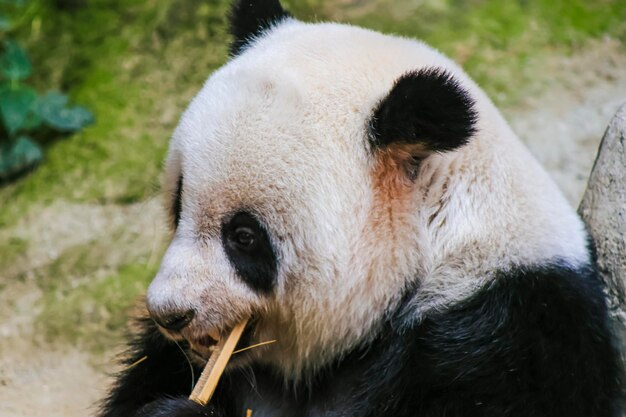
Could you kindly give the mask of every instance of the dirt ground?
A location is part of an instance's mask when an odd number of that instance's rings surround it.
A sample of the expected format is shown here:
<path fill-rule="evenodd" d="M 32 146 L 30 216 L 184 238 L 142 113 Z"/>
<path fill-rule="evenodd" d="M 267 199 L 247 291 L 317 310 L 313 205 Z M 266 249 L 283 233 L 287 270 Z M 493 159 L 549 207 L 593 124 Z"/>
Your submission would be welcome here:
<path fill-rule="evenodd" d="M 595 44 L 584 53 L 571 57 L 556 58 L 546 63 L 546 70 L 554 75 L 554 82 L 538 97 L 528 97 L 519 107 L 504 110 L 513 127 L 557 181 L 572 205 L 577 206 L 584 189 L 603 132 L 612 115 L 621 103 L 626 102 L 626 56 L 617 43 L 607 40 Z M 33 324 L 43 292 L 27 272 L 25 280 L 8 282 L 0 291 L 0 415 L 6 417 L 73 416 L 95 415 L 94 403 L 103 396 L 109 383 L 106 372 L 114 370 L 114 352 L 99 354 L 87 353 L 69 345 L 56 344 L 51 346 L 36 334 Z M 27 261 L 11 266 L 26 272 L 53 260 L 62 247 L 98 239 L 105 239 L 111 230 L 134 229 L 133 241 L 137 246 L 150 245 L 165 237 L 164 232 L 159 225 L 160 211 L 158 198 L 130 206 L 69 204 L 61 201 L 37 211 L 6 233 L 12 236 L 36 233 L 42 235 L 30 249 Z M 0 278 L 7 273 L 0 270 Z"/>
<path fill-rule="evenodd" d="M 160 199 L 154 199 L 128 206 L 106 205 L 84 205 L 59 202 L 30 214 L 23 219 L 12 229 L 7 231 L 11 237 L 30 236 L 37 235 L 36 245 L 28 246 L 27 263 L 18 262 L 7 271 L 0 271 L 0 283 L 3 275 L 12 276 L 24 276 L 23 280 L 11 280 L 5 288 L 0 291 L 0 417 L 33 417 L 56 416 L 73 417 L 95 415 L 95 403 L 105 395 L 109 381 L 107 375 L 116 371 L 115 352 L 100 354 L 86 352 L 68 344 L 55 343 L 51 346 L 37 331 L 34 320 L 40 313 L 43 294 L 32 271 L 54 261 L 64 249 L 96 240 L 107 242 L 111 249 L 102 263 L 114 264 L 117 258 L 127 257 L 136 248 L 150 247 L 166 239 L 167 231 L 162 227 Z M 122 229 L 131 239 L 118 238 L 111 240 L 111 235 L 118 236 Z M 124 242 L 123 248 L 116 247 L 120 241 Z M 8 237 L 0 233 L 0 240 Z"/>

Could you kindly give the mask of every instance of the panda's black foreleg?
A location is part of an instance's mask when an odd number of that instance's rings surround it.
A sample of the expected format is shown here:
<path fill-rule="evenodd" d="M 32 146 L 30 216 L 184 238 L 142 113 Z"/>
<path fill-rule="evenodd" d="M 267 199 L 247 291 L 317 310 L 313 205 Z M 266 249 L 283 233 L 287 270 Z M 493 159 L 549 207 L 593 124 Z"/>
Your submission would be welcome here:
<path fill-rule="evenodd" d="M 154 401 L 141 408 L 135 415 L 135 417 L 221 417 L 224 415 L 211 406 L 202 406 L 192 401 L 185 397 L 178 397 L 174 398 L 165 398 Z"/>
<path fill-rule="evenodd" d="M 100 417 L 120 417 L 156 415 L 179 416 L 216 416 L 217 414 L 186 399 L 192 388 L 194 382 L 192 373 L 198 376 L 201 370 L 192 366 L 179 346 L 164 337 L 150 318 L 145 318 L 137 321 L 139 332 L 132 340 L 129 351 L 124 361 L 125 368 L 118 374 L 113 388 L 101 408 Z"/>

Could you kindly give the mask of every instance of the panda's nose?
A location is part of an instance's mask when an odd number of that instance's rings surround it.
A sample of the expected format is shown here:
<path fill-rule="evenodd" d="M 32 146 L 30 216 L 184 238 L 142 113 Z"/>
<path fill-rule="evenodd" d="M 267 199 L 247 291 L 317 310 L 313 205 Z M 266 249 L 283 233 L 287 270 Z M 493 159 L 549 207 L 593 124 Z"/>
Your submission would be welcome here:
<path fill-rule="evenodd" d="M 168 330 L 175 331 L 179 331 L 186 327 L 191 321 L 195 315 L 195 310 L 189 310 L 184 312 L 172 312 L 165 314 L 152 314 L 153 319 L 162 327 Z"/>

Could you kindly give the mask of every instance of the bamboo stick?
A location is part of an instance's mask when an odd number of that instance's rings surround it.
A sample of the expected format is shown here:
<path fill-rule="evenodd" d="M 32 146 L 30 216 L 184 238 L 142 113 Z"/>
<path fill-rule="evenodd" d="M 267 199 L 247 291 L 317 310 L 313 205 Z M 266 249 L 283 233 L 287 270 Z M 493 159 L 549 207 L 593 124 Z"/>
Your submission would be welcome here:
<path fill-rule="evenodd" d="M 248 320 L 246 319 L 235 326 L 227 337 L 217 345 L 216 349 L 210 357 L 203 371 L 190 396 L 189 399 L 194 401 L 202 405 L 206 405 L 211 398 L 222 374 L 244 330 Z"/>

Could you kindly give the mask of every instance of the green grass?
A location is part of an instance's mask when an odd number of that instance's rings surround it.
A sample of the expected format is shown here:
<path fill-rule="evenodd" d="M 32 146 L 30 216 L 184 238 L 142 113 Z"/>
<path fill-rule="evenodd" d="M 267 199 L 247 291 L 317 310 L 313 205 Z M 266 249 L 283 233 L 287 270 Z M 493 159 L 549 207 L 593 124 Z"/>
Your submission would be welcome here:
<path fill-rule="evenodd" d="M 53 4 L 73 5 L 81 1 L 31 0 L 31 5 L 19 19 L 19 25 L 13 34 L 27 48 L 34 65 L 33 83 L 41 91 L 57 89 L 70 93 L 74 102 L 91 108 L 98 122 L 77 135 L 46 143 L 45 162 L 34 172 L 0 190 L 0 232 L 10 230 L 24 217 L 59 199 L 71 202 L 122 206 L 143 201 L 159 192 L 159 176 L 167 142 L 181 112 L 208 74 L 227 59 L 225 16 L 229 1 L 149 0 L 89 0 L 86 7 L 59 8 Z M 626 42 L 626 2 L 619 0 L 423 0 L 392 0 L 340 2 L 332 0 L 289 0 L 285 5 L 303 20 L 338 20 L 397 34 L 421 38 L 459 61 L 500 105 L 512 106 L 525 96 L 539 93 L 555 74 L 544 74 L 542 62 L 552 56 L 570 54 L 585 47 L 590 39 L 610 36 Z M 67 340 L 96 349 L 112 345 L 124 322 L 125 312 L 153 275 L 158 263 L 143 250 L 135 250 L 133 240 L 113 237 L 64 250 L 57 259 L 33 271 L 44 293 L 37 324 L 49 338 Z M 37 235 L 30 240 L 13 238 L 0 243 L 0 273 L 14 262 L 24 262 L 28 248 L 37 243 Z M 156 243 L 160 252 L 165 242 Z M 8 275 L 7 280 L 20 278 Z M 0 289 L 9 282 L 0 282 Z"/>
<path fill-rule="evenodd" d="M 179 115 L 207 75 L 226 59 L 225 33 L 222 22 L 223 8 L 182 1 L 135 1 L 92 2 L 89 7 L 71 12 L 61 12 L 46 2 L 41 1 L 33 20 L 41 22 L 39 31 L 24 30 L 20 32 L 34 63 L 35 73 L 34 82 L 40 90 L 69 88 L 74 101 L 89 107 L 96 115 L 97 123 L 79 134 L 47 144 L 45 163 L 31 175 L 0 191 L 0 200 L 9 202 L 0 213 L 0 225 L 10 225 L 33 205 L 44 205 L 58 198 L 84 202 L 127 203 L 139 201 L 157 192 L 160 169 L 167 142 Z"/>
<path fill-rule="evenodd" d="M 48 264 L 30 271 L 37 285 L 43 292 L 35 322 L 37 333 L 52 341 L 60 340 L 80 345 L 94 351 L 103 351 L 116 345 L 126 324 L 129 310 L 143 292 L 158 269 L 158 261 L 163 252 L 163 247 L 142 247 L 141 240 L 123 230 L 113 230 L 106 237 L 65 249 L 61 255 Z M 124 250 L 114 250 L 117 245 Z"/>
<path fill-rule="evenodd" d="M 101 352 L 116 346 L 128 321 L 127 317 L 131 312 L 132 308 L 156 271 L 155 266 L 147 266 L 141 263 L 122 264 L 115 272 L 98 277 L 95 273 L 89 280 L 73 285 L 56 285 L 46 291 L 42 301 L 42 310 L 36 321 L 37 330 L 49 340 L 61 340 L 84 347 L 96 352 Z"/>
<path fill-rule="evenodd" d="M 13 237 L 6 240 L 6 242 L 0 242 L 0 271 L 7 269 L 10 265 L 18 261 L 19 258 L 24 256 L 28 247 L 28 241 L 15 237 Z"/>

